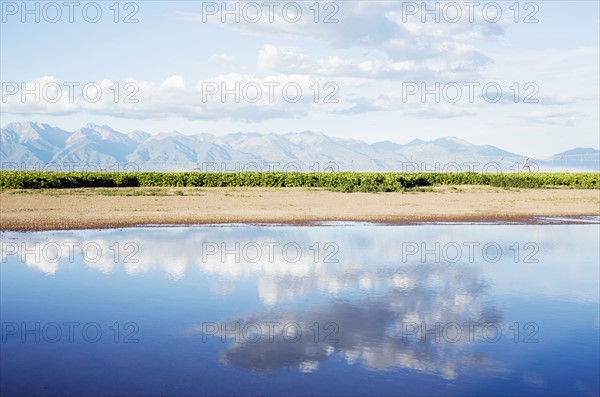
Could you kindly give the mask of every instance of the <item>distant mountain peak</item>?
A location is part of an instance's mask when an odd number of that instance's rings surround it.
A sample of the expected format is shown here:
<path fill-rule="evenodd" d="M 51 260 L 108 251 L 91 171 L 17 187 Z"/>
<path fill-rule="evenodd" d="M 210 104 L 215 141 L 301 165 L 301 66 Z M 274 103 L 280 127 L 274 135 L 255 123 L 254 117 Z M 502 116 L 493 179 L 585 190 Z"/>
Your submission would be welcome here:
<path fill-rule="evenodd" d="M 283 134 L 282 136 L 288 139 L 292 142 L 297 144 L 301 143 L 310 144 L 317 144 L 317 143 L 327 139 L 335 141 L 340 141 L 344 139 L 338 138 L 329 137 L 324 134 L 319 132 L 307 131 L 303 131 L 301 132 L 292 132 Z"/>
<path fill-rule="evenodd" d="M 554 155 L 554 157 L 562 156 L 583 155 L 596 155 L 600 154 L 600 150 L 589 147 L 590 148 L 576 148 L 561 152 Z"/>
<path fill-rule="evenodd" d="M 433 142 L 445 142 L 452 143 L 463 146 L 474 146 L 473 144 L 469 142 L 459 138 L 452 136 L 448 136 L 446 137 L 442 137 L 438 138 Z"/>
<path fill-rule="evenodd" d="M 105 124 L 104 125 L 100 125 L 93 123 L 87 123 L 84 128 L 86 128 L 100 133 L 107 132 L 116 133 L 120 134 L 120 133 L 109 126 Z"/>
<path fill-rule="evenodd" d="M 134 130 L 127 134 L 128 137 L 132 140 L 138 143 L 150 138 L 152 135 L 147 132 L 139 130 Z"/>
<path fill-rule="evenodd" d="M 151 136 L 151 139 L 158 140 L 166 139 L 171 138 L 176 138 L 185 136 L 185 135 L 175 130 L 174 130 L 170 132 L 161 132 L 155 135 Z"/>
<path fill-rule="evenodd" d="M 49 124 L 44 124 L 36 122 L 12 122 L 14 123 L 9 123 L 6 128 L 14 130 L 21 131 L 29 129 L 37 130 L 50 128 Z"/>
<path fill-rule="evenodd" d="M 213 164 L 226 165 L 229 172 L 237 163 L 243 171 L 243 164 L 278 164 L 282 167 L 286 164 L 302 164 L 303 172 L 313 170 L 332 162 L 338 165 L 340 170 L 369 171 L 403 171 L 405 164 L 428 164 L 427 171 L 435 170 L 433 164 L 441 165 L 463 161 L 483 163 L 496 162 L 512 166 L 523 161 L 525 156 L 509 152 L 492 145 L 476 145 L 454 136 L 441 137 L 433 140 L 415 139 L 406 144 L 385 141 L 369 144 L 360 140 L 327 136 L 321 132 L 307 131 L 280 133 L 239 132 L 225 135 L 216 135 L 205 133 L 189 135 L 174 131 L 152 135 L 144 131 L 135 130 L 126 134 L 115 130 L 109 126 L 90 123 L 75 131 L 70 132 L 45 124 L 31 122 L 9 123 L 2 131 L 1 162 L 26 163 L 94 162 L 104 164 L 119 162 L 138 162 L 143 170 L 169 171 L 198 169 L 198 164 Z M 576 148 L 554 155 L 561 156 L 560 166 L 582 169 L 590 165 L 598 164 L 598 150 L 590 148 Z M 538 159 L 537 164 L 551 164 Z M 554 158 L 554 165 L 560 163 Z"/>

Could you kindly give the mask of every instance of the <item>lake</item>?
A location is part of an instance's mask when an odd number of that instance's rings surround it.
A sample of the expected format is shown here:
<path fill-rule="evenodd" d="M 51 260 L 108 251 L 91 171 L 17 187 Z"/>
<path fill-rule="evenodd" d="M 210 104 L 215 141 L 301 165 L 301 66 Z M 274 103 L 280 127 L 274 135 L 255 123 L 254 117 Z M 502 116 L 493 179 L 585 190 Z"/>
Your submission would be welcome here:
<path fill-rule="evenodd" d="M 578 224 L 435 224 L 396 226 L 350 223 L 311 226 L 263 226 L 241 225 L 182 227 L 153 227 L 122 229 L 25 233 L 2 232 L 0 393 L 4 395 L 488 395 L 598 395 L 600 366 L 599 255 L 600 225 L 595 221 Z"/>

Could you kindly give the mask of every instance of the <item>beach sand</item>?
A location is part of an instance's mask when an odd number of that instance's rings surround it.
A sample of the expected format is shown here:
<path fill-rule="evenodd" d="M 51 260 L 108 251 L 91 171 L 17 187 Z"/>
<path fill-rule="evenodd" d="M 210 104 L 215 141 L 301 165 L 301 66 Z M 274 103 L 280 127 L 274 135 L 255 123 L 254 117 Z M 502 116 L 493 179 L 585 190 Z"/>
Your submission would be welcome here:
<path fill-rule="evenodd" d="M 117 189 L 63 189 L 4 191 L 0 194 L 0 229 L 18 231 L 112 228 L 146 225 L 179 225 L 233 223 L 301 224 L 329 221 L 358 221 L 392 223 L 464 221 L 512 221 L 535 222 L 535 217 L 546 216 L 572 217 L 577 216 L 600 216 L 600 190 L 550 189 L 506 189 L 483 186 L 439 186 L 432 191 L 401 193 L 342 193 L 303 188 L 149 188 Z"/>

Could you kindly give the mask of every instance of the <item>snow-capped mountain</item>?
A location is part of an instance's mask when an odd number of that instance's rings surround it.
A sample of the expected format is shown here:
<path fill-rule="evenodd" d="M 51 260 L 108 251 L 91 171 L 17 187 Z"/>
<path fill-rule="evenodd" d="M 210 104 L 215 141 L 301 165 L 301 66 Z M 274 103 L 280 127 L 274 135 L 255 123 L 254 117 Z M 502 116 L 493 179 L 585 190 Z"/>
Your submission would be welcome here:
<path fill-rule="evenodd" d="M 405 144 L 387 141 L 370 144 L 357 140 L 336 138 L 309 131 L 280 134 L 238 133 L 220 136 L 205 133 L 193 135 L 185 135 L 175 131 L 153 135 L 143 131 L 134 131 L 127 134 L 103 125 L 90 124 L 71 132 L 44 124 L 25 122 L 9 124 L 1 130 L 0 161 L 3 169 L 42 169 L 49 164 L 57 165 L 52 169 L 84 169 L 91 164 L 100 169 L 118 169 L 119 165 L 127 164 L 128 170 L 184 171 L 188 170 L 227 171 L 269 171 L 318 171 L 323 170 L 384 171 L 484 171 L 493 172 L 520 169 L 527 156 L 506 151 L 491 145 L 475 145 L 455 137 L 444 137 L 429 141 L 417 139 Z M 600 151 L 593 149 L 573 149 L 544 160 L 530 160 L 540 170 L 598 170 Z"/>

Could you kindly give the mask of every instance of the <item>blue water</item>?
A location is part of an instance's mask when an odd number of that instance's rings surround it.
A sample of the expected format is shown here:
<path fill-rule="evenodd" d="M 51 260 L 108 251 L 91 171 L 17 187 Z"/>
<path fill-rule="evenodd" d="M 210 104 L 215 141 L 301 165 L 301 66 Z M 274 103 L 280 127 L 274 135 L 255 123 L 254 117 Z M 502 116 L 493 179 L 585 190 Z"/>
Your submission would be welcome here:
<path fill-rule="evenodd" d="M 0 268 L 2 339 L 0 361 L 0 391 L 2 395 L 520 395 L 599 395 L 600 325 L 599 303 L 600 225 L 448 225 L 382 226 L 363 224 L 304 227 L 269 227 L 249 226 L 137 228 L 119 230 L 28 233 L 2 233 L 2 262 Z"/>

